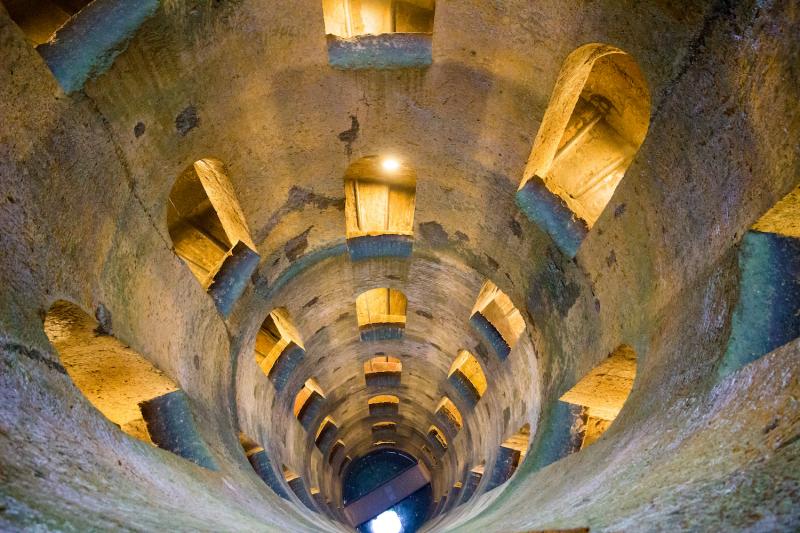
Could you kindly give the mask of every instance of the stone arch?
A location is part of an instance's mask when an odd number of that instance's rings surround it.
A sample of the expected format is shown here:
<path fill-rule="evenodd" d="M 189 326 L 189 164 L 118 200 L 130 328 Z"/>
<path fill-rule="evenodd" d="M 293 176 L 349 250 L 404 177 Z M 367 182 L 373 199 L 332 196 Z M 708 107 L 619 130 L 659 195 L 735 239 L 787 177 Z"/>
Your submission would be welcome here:
<path fill-rule="evenodd" d="M 167 208 L 167 224 L 174 251 L 184 262 L 203 288 L 209 291 L 223 314 L 227 314 L 244 289 L 259 261 L 246 221 L 222 162 L 215 159 L 207 158 L 196 161 L 182 172 L 173 185 L 169 196 Z"/>
<path fill-rule="evenodd" d="M 293 407 L 293 413 L 307 431 L 309 430 L 320 413 L 325 399 L 324 393 L 320 385 L 313 378 L 309 378 L 300 389 L 296 395 Z"/>
<path fill-rule="evenodd" d="M 530 424 L 525 423 L 517 432 L 507 439 L 500 445 L 494 466 L 492 469 L 486 490 L 491 490 L 504 483 L 510 479 L 522 463 L 527 453 L 530 443 L 530 434 L 531 436 Z"/>
<path fill-rule="evenodd" d="M 406 164 L 393 158 L 372 156 L 366 156 L 351 164 L 346 171 L 344 180 L 345 194 L 345 216 L 347 245 L 351 258 L 355 260 L 379 256 L 406 257 L 410 255 L 413 241 L 413 229 L 416 188 L 416 172 Z"/>
<path fill-rule="evenodd" d="M 356 310 L 361 339 L 365 341 L 398 339 L 402 337 L 406 322 L 407 300 L 405 295 L 399 290 L 390 288 L 375 288 L 358 295 L 356 299 Z"/>
<path fill-rule="evenodd" d="M 501 360 L 506 359 L 524 331 L 526 326 L 524 319 L 519 311 L 508 296 L 494 284 L 491 280 L 487 280 L 482 287 L 472 311 L 470 321 L 473 326 L 494 350 Z"/>
<path fill-rule="evenodd" d="M 598 439 L 611 425 L 626 402 L 632 388 L 636 375 L 637 360 L 635 351 L 629 345 L 622 345 L 594 368 L 569 390 L 561 396 L 560 400 L 583 408 L 580 416 L 583 423 L 578 425 L 580 449 L 587 447 Z"/>
<path fill-rule="evenodd" d="M 398 397 L 394 395 L 383 394 L 372 397 L 368 399 L 368 407 L 370 416 L 397 416 L 399 413 L 399 405 L 400 401 Z"/>
<path fill-rule="evenodd" d="M 582 241 L 601 214 L 644 140 L 650 122 L 650 97 L 647 83 L 634 59 L 619 48 L 604 44 L 594 43 L 582 46 L 571 53 L 564 62 L 535 140 L 517 196 L 518 203 L 527 216 L 549 234 L 567 256 L 574 257 Z"/>
<path fill-rule="evenodd" d="M 277 308 L 270 312 L 262 323 L 257 333 L 254 351 L 255 361 L 259 367 L 279 391 L 283 389 L 294 371 L 305 356 L 305 350 L 301 336 L 289 317 L 288 311 L 284 308 Z"/>
<path fill-rule="evenodd" d="M 112 335 L 110 322 L 100 324 L 76 305 L 60 299 L 49 308 L 44 320 L 44 331 L 59 355 L 60 360 L 72 382 L 81 393 L 104 417 L 129 435 L 174 453 L 207 468 L 216 469 L 216 464 L 196 429 L 187 398 L 176 382 L 139 354 Z"/>
<path fill-rule="evenodd" d="M 367 387 L 395 387 L 400 385 L 402 373 L 402 363 L 399 358 L 391 356 L 377 356 L 370 359 L 364 363 L 364 374 Z"/>
<path fill-rule="evenodd" d="M 443 427 L 447 428 L 448 432 L 453 436 L 463 428 L 463 418 L 457 406 L 446 396 L 441 398 L 441 399 L 434 413 L 434 415 Z"/>
<path fill-rule="evenodd" d="M 451 366 L 448 375 L 448 380 L 468 404 L 474 407 L 483 395 L 488 387 L 487 379 L 480 362 L 474 356 L 472 353 L 465 349 L 460 349 Z"/>
<path fill-rule="evenodd" d="M 427 437 L 428 435 L 428 440 L 432 445 L 439 452 L 437 455 L 441 457 L 448 448 L 448 442 L 446 437 L 443 431 L 438 427 L 434 425 L 431 425 L 428 430 Z"/>

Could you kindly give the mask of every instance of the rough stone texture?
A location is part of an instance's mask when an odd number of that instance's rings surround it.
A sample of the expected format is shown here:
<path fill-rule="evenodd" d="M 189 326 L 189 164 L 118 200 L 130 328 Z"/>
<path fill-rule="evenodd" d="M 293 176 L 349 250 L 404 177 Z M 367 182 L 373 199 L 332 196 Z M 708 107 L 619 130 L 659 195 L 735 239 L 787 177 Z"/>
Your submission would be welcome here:
<path fill-rule="evenodd" d="M 208 289 L 209 293 L 221 314 L 225 317 L 229 315 L 235 304 L 247 288 L 251 276 L 258 266 L 260 257 L 242 242 L 238 242 L 231 251 L 230 255 L 226 257 Z"/>
<path fill-rule="evenodd" d="M 449 511 L 460 499 L 461 491 L 461 487 L 454 487 L 450 491 L 448 495 L 448 500 L 443 512 Z"/>
<path fill-rule="evenodd" d="M 56 32 L 52 40 L 37 47 L 43 58 L 65 92 L 70 93 L 81 89 L 88 78 L 101 74 L 110 67 L 118 54 L 123 51 L 141 24 L 156 11 L 158 4 L 157 0 L 96 0 L 73 17 Z"/>
<path fill-rule="evenodd" d="M 290 499 L 283 482 L 282 478 L 278 476 L 266 452 L 262 450 L 249 456 L 249 461 L 254 470 L 264 482 L 268 486 L 279 496 L 284 499 Z"/>
<path fill-rule="evenodd" d="M 333 424 L 326 424 L 316 439 L 315 443 L 322 453 L 327 456 L 336 439 L 338 428 Z"/>
<path fill-rule="evenodd" d="M 308 490 L 302 478 L 298 477 L 288 481 L 289 486 L 297 498 L 310 510 L 316 512 L 318 511 L 315 501 L 311 494 Z"/>
<path fill-rule="evenodd" d="M 585 222 L 574 215 L 564 201 L 557 195 L 549 191 L 543 181 L 537 176 L 533 176 L 516 194 L 517 202 L 520 208 L 532 222 L 538 224 L 543 231 L 549 234 L 553 241 L 567 257 L 572 258 L 576 255 L 581 243 L 589 231 Z"/>
<path fill-rule="evenodd" d="M 379 257 L 395 257 L 402 258 L 411 256 L 413 242 L 413 238 L 402 235 L 388 235 L 366 236 L 347 239 L 347 245 L 348 251 L 352 260 L 358 260 Z"/>
<path fill-rule="evenodd" d="M 399 372 L 372 372 L 365 375 L 365 382 L 368 387 L 385 387 L 390 388 L 399 386 L 403 375 Z"/>
<path fill-rule="evenodd" d="M 351 38 L 346 38 L 328 35 L 328 57 L 330 65 L 339 69 L 388 69 L 421 68 L 429 66 L 432 60 L 431 44 L 432 40 L 430 35 L 418 33 L 394 33 L 390 34 L 355 36 Z"/>
<path fill-rule="evenodd" d="M 477 312 L 470 317 L 470 322 L 473 327 L 481 336 L 486 343 L 493 348 L 496 355 L 499 359 L 504 360 L 509 356 L 511 349 L 500 333 L 489 320 L 484 317 L 480 312 Z"/>
<path fill-rule="evenodd" d="M 315 462 L 314 436 L 291 415 L 293 393 L 313 375 L 326 391 L 325 411 L 340 423 L 341 456 L 359 457 L 373 446 L 368 398 L 381 392 L 400 396 L 397 445 L 427 464 L 438 501 L 466 471 L 485 461 L 487 470 L 469 501 L 432 520 L 427 529 L 498 532 L 591 527 L 591 531 L 650 530 L 797 530 L 799 522 L 798 343 L 795 339 L 718 380 L 740 287 L 736 247 L 750 227 L 800 180 L 799 14 L 794 2 L 531 2 L 439 1 L 427 69 L 331 69 L 319 1 L 298 0 L 290 4 L 239 0 L 202 3 L 163 2 L 106 70 L 67 98 L 36 51 L 0 8 L 0 317 L 0 529 L 62 529 L 343 531 L 343 527 L 269 490 L 246 460 L 237 437 L 240 430 L 262 442 L 273 465 L 286 464 L 336 502 L 342 463 Z M 514 196 L 562 62 L 572 50 L 588 42 L 609 42 L 635 57 L 650 85 L 652 114 L 649 134 L 607 207 L 571 259 L 562 256 L 546 233 L 519 213 Z M 103 304 L 113 316 L 114 335 L 159 368 L 186 393 L 200 435 L 220 468 L 215 473 L 127 436 L 101 417 L 70 381 L 42 329 L 42 314 L 59 298 L 92 310 Z M 262 263 L 226 320 L 172 250 L 165 219 L 172 183 L 188 165 L 205 156 L 224 161 Z M 345 242 L 342 177 L 353 159 L 388 152 L 410 163 L 418 174 L 413 252 L 406 260 L 379 257 L 351 263 Z M 554 431 L 568 444 L 572 421 L 555 407 L 562 394 L 623 342 L 635 348 L 639 366 L 631 395 L 614 423 L 598 441 L 576 454 L 550 454 Z M 253 361 L 254 336 L 269 310 L 286 306 L 305 340 L 306 354 L 279 392 Z M 487 277 L 507 293 L 526 320 L 525 334 L 503 361 L 469 324 L 470 309 Z M 408 320 L 403 338 L 361 342 L 353 302 L 363 290 L 391 286 L 408 295 Z M 468 349 L 481 359 L 490 386 L 472 410 L 446 378 L 459 349 Z M 501 442 L 529 422 L 533 439 L 526 459 L 509 482 L 485 492 Z M 441 457 L 432 457 L 426 434 L 439 398 L 446 393 L 464 414 L 464 426 Z M 389 390 L 366 390 L 362 363 L 381 352 L 403 357 L 403 381 Z M 191 105 L 200 121 L 181 135 L 175 119 Z"/>
<path fill-rule="evenodd" d="M 277 391 L 282 391 L 294 372 L 305 356 L 305 351 L 294 343 L 292 343 L 286 347 L 284 351 L 275 363 L 270 371 L 269 378 Z"/>
<path fill-rule="evenodd" d="M 453 388 L 457 390 L 462 399 L 471 407 L 474 407 L 480 399 L 480 395 L 468 378 L 463 375 L 460 371 L 457 370 L 447 378 Z"/>
<path fill-rule="evenodd" d="M 308 399 L 301 409 L 297 416 L 297 418 L 305 429 L 309 431 L 316 427 L 315 423 L 321 416 L 324 410 L 325 398 L 315 391 L 313 391 Z"/>
<path fill-rule="evenodd" d="M 770 233 L 748 231 L 743 238 L 739 254 L 739 266 L 740 272 L 739 293 L 731 324 L 731 334 L 720 369 L 720 375 L 726 375 L 753 361 L 759 357 L 800 336 L 800 241 L 796 238 Z"/>
<path fill-rule="evenodd" d="M 147 429 L 151 439 L 158 447 L 172 452 L 201 466 L 213 470 L 218 470 L 216 463 L 198 433 L 191 411 L 188 399 L 183 391 L 175 391 L 140 403 L 143 418 L 147 425 Z"/>
<path fill-rule="evenodd" d="M 403 338 L 404 328 L 402 325 L 390 324 L 379 324 L 375 323 L 360 328 L 360 336 L 362 341 L 378 341 L 397 340 Z"/>
<path fill-rule="evenodd" d="M 465 482 L 461 492 L 461 496 L 458 505 L 460 505 L 469 501 L 475 493 L 482 479 L 482 475 L 478 473 L 474 472 L 469 472 L 466 483 Z"/>
<path fill-rule="evenodd" d="M 506 482 L 514 473 L 520 460 L 520 452 L 517 450 L 501 446 L 495 460 L 495 464 L 491 470 L 491 475 L 486 486 L 487 491 L 495 488 Z"/>

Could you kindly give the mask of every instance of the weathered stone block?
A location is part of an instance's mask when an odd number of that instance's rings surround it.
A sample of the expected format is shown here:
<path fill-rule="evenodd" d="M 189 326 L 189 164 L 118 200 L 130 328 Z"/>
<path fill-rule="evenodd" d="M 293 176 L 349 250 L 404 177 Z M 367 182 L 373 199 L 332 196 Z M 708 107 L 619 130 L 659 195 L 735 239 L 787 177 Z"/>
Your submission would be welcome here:
<path fill-rule="evenodd" d="M 740 280 L 738 301 L 732 317 L 731 333 L 719 372 L 722 377 L 732 372 L 800 336 L 800 239 L 772 233 L 750 231 L 744 236 L 739 254 Z"/>
<path fill-rule="evenodd" d="M 282 479 L 278 476 L 273 467 L 266 451 L 262 450 L 249 456 L 248 459 L 254 470 L 265 483 L 280 497 L 288 500 L 289 496 L 286 490 Z"/>
<path fill-rule="evenodd" d="M 220 313 L 227 317 L 232 310 L 235 303 L 240 298 L 259 262 L 260 256 L 241 241 L 234 246 L 231 252 L 225 259 L 208 290 Z"/>
<path fill-rule="evenodd" d="M 154 14 L 159 4 L 158 0 L 95 0 L 70 19 L 67 23 L 58 30 L 53 40 L 41 45 L 37 48 L 64 91 L 70 93 L 81 89 L 90 77 L 99 75 L 109 68 L 118 54 L 125 50 L 129 41 L 144 21 Z"/>
<path fill-rule="evenodd" d="M 307 488 L 303 479 L 299 477 L 296 477 L 288 482 L 290 488 L 300 501 L 309 509 L 315 512 L 318 511 L 314 500 Z"/>
<path fill-rule="evenodd" d="M 489 491 L 508 481 L 514 473 L 520 461 L 521 453 L 517 450 L 512 449 L 500 446 L 494 466 L 491 471 L 486 490 Z"/>
<path fill-rule="evenodd" d="M 475 312 L 470 318 L 470 323 L 474 329 L 494 351 L 499 359 L 504 360 L 508 357 L 511 349 L 498 330 L 493 326 L 491 322 L 487 319 L 479 312 Z"/>
<path fill-rule="evenodd" d="M 413 237 L 406 235 L 383 234 L 385 235 L 364 236 L 347 239 L 347 247 L 351 260 L 356 261 L 380 257 L 406 258 L 411 256 L 413 244 Z"/>
<path fill-rule="evenodd" d="M 293 373 L 302 361 L 305 356 L 305 350 L 292 342 L 284 350 L 271 369 L 268 377 L 278 391 L 282 391 Z"/>
<path fill-rule="evenodd" d="M 549 235 L 558 247 L 567 257 L 572 258 L 576 255 L 580 245 L 590 230 L 583 220 L 575 216 L 564 201 L 557 195 L 551 192 L 540 177 L 533 175 L 516 194 L 517 204 L 525 215 L 542 230 Z"/>
<path fill-rule="evenodd" d="M 420 68 L 429 66 L 432 61 L 432 38 L 431 34 L 413 33 L 387 33 L 375 35 L 363 35 L 347 38 L 328 35 L 328 50 L 329 64 L 335 68 L 342 69 L 387 69 Z"/>
<path fill-rule="evenodd" d="M 470 380 L 459 371 L 457 369 L 449 376 L 448 380 L 450 383 L 458 392 L 463 399 L 470 407 L 474 407 L 480 399 L 480 395 L 477 389 L 472 384 Z"/>
<path fill-rule="evenodd" d="M 379 323 L 363 326 L 360 330 L 360 336 L 362 341 L 370 341 L 393 340 L 401 339 L 403 337 L 404 329 L 403 325 L 390 323 Z"/>
<path fill-rule="evenodd" d="M 174 453 L 199 465 L 212 470 L 218 470 L 216 463 L 196 427 L 187 396 L 181 389 L 140 403 L 140 408 L 152 441 L 159 447 Z"/>
<path fill-rule="evenodd" d="M 482 478 L 482 474 L 475 472 L 469 472 L 466 482 L 465 482 L 461 492 L 461 496 L 458 505 L 465 503 L 474 495 Z"/>
<path fill-rule="evenodd" d="M 325 399 L 324 397 L 315 391 L 313 391 L 308 399 L 301 409 L 297 416 L 298 419 L 303 427 L 309 432 L 314 427 L 314 423 L 322 411 L 324 405 Z"/>

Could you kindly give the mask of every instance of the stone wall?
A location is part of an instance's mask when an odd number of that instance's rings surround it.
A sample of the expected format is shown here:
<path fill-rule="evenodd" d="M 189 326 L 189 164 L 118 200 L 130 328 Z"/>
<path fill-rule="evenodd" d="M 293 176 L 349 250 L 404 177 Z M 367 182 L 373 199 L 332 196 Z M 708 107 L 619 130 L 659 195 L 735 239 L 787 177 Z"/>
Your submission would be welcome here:
<path fill-rule="evenodd" d="M 717 369 L 728 339 L 739 284 L 737 246 L 750 225 L 800 181 L 799 12 L 791 2 L 617 2 L 439 1 L 436 6 L 431 65 L 422 69 L 341 71 L 329 67 L 320 1 L 275 2 L 269 10 L 255 0 L 206 3 L 163 2 L 107 70 L 67 97 L 20 30 L 0 7 L 0 305 L 0 499 L 0 527 L 14 529 L 38 523 L 50 528 L 336 531 L 344 527 L 308 509 L 292 494 L 286 501 L 262 482 L 241 450 L 240 430 L 262 444 L 273 468 L 285 464 L 334 502 L 340 495 L 339 461 L 314 460 L 316 427 L 304 428 L 291 412 L 295 392 L 312 376 L 326 393 L 317 421 L 332 415 L 352 459 L 373 449 L 372 424 L 388 418 L 369 416 L 367 399 L 378 393 L 400 396 L 397 445 L 428 464 L 437 501 L 479 463 L 487 467 L 470 501 L 434 518 L 429 530 L 502 531 L 578 527 L 597 529 L 793 529 L 799 521 L 797 340 L 718 380 Z M 632 54 L 651 87 L 650 133 L 608 205 L 572 260 L 518 210 L 514 196 L 563 59 L 588 42 L 607 42 Z M 43 330 L 43 315 L 56 300 L 69 300 L 92 316 L 100 305 L 112 316 L 115 336 L 158 368 L 185 392 L 201 438 L 219 469 L 216 473 L 125 435 L 100 415 L 70 382 Z M 165 211 L 172 184 L 186 167 L 202 157 L 223 162 L 262 262 L 226 319 L 171 248 Z M 345 245 L 343 173 L 359 157 L 385 154 L 407 161 L 417 172 L 413 251 L 409 259 L 373 257 L 353 263 Z M 637 353 L 637 377 L 628 401 L 602 439 L 562 459 L 548 439 L 560 426 L 558 398 L 622 343 Z M 284 306 L 304 340 L 306 353 L 278 392 L 252 355 L 256 334 L 267 313 Z M 509 296 L 527 323 L 522 337 L 503 361 L 468 322 L 476 297 L 488 278 Z M 375 286 L 400 289 L 409 299 L 402 339 L 360 340 L 354 298 Z M 460 348 L 470 350 L 483 364 L 489 386 L 473 409 L 446 376 Z M 437 403 L 445 394 L 455 402 L 465 421 L 440 460 L 424 450 Z M 512 480 L 486 493 L 502 442 L 528 423 L 532 446 Z M 400 356 L 404 366 L 399 387 L 366 387 L 362 363 L 379 354 Z"/>

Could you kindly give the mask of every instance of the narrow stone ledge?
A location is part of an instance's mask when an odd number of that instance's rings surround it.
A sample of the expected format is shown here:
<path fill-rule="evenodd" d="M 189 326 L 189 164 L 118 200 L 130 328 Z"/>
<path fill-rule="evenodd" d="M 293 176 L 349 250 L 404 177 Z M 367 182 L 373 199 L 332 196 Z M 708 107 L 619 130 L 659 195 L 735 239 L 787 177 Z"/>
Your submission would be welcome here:
<path fill-rule="evenodd" d="M 460 499 L 456 505 L 460 505 L 469 501 L 475 493 L 482 478 L 482 475 L 476 472 L 469 472 L 467 480 L 462 489 Z"/>
<path fill-rule="evenodd" d="M 499 450 L 495 463 L 490 475 L 486 488 L 487 492 L 501 485 L 510 479 L 516 470 L 521 455 L 519 451 L 501 446 Z"/>
<path fill-rule="evenodd" d="M 288 483 L 290 487 L 299 500 L 309 509 L 317 513 L 318 511 L 316 504 L 313 498 L 307 488 L 302 478 L 298 477 L 289 481 Z"/>
<path fill-rule="evenodd" d="M 462 374 L 459 370 L 455 370 L 448 378 L 449 383 L 456 389 L 464 401 L 473 409 L 481 397 L 479 392 L 472 384 L 469 379 Z"/>
<path fill-rule="evenodd" d="M 381 324 L 371 324 L 360 329 L 360 336 L 362 341 L 371 341 L 394 340 L 400 339 L 403 337 L 404 327 L 400 324 L 379 323 Z"/>
<path fill-rule="evenodd" d="M 328 52 L 329 64 L 334 68 L 347 70 L 362 69 L 395 69 L 424 68 L 430 66 L 432 62 L 432 35 L 423 33 L 388 33 L 376 35 L 364 35 L 347 38 L 328 35 Z"/>
<path fill-rule="evenodd" d="M 492 348 L 500 360 L 505 360 L 510 353 L 511 348 L 491 322 L 479 312 L 475 312 L 469 319 L 471 325 Z"/>
<path fill-rule="evenodd" d="M 325 398 L 314 390 L 309 398 L 298 414 L 298 419 L 306 431 L 310 431 L 323 409 Z"/>
<path fill-rule="evenodd" d="M 87 80 L 102 73 L 110 67 L 116 57 L 126 48 L 129 41 L 143 22 L 155 12 L 159 4 L 159 0 L 95 0 L 70 19 L 67 23 L 58 30 L 52 40 L 36 47 L 64 91 L 68 94 L 81 89 Z"/>
<path fill-rule="evenodd" d="M 582 242 L 588 233 L 589 229 L 585 222 L 574 215 L 574 214 L 560 197 L 549 190 L 541 178 L 533 175 L 516 194 L 516 200 L 519 207 L 528 219 L 549 235 L 564 255 L 570 258 L 574 258 Z"/>
<path fill-rule="evenodd" d="M 741 278 L 739 289 L 739 296 L 732 318 L 731 334 L 719 372 L 720 378 L 732 373 L 768 353 L 800 336 L 800 314 L 797 309 L 800 298 L 800 239 L 777 234 L 750 230 L 745 234 L 739 254 L 739 266 Z"/>
<path fill-rule="evenodd" d="M 400 235 L 384 234 L 386 235 L 364 236 L 351 238 L 347 240 L 347 247 L 351 260 L 356 261 L 380 257 L 406 258 L 411 256 L 413 242 L 413 238 L 406 235 Z"/>
<path fill-rule="evenodd" d="M 243 243 L 239 241 L 232 250 L 230 255 L 226 257 L 215 277 L 208 291 L 220 313 L 225 317 L 229 315 L 234 306 L 245 290 L 253 273 L 258 266 L 260 256 Z"/>
<path fill-rule="evenodd" d="M 289 496 L 281 480 L 276 473 L 266 452 L 263 450 L 249 456 L 248 459 L 254 470 L 257 474 L 264 482 L 268 486 L 279 496 L 284 499 L 289 500 Z"/>
<path fill-rule="evenodd" d="M 288 382 L 291 376 L 305 357 L 305 350 L 292 342 L 289 346 L 287 346 L 281 355 L 274 364 L 269 374 L 269 378 L 278 392 L 282 391 Z"/>
<path fill-rule="evenodd" d="M 148 432 L 152 440 L 158 447 L 171 452 L 210 470 L 218 470 L 216 463 L 198 431 L 192 414 L 187 396 L 182 390 L 178 390 L 149 400 L 140 404 L 142 415 L 147 425 Z"/>

